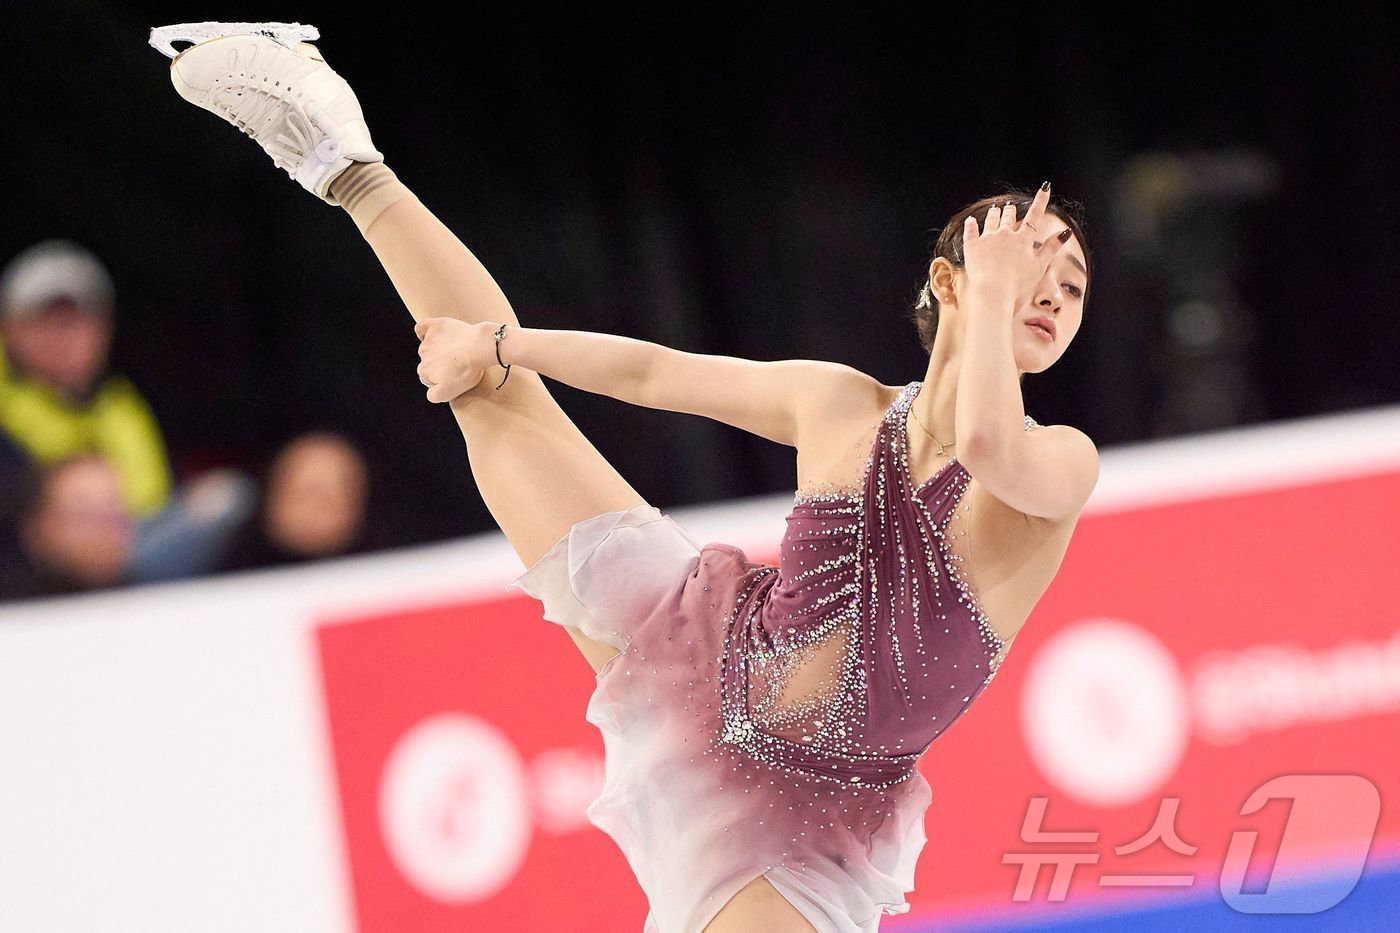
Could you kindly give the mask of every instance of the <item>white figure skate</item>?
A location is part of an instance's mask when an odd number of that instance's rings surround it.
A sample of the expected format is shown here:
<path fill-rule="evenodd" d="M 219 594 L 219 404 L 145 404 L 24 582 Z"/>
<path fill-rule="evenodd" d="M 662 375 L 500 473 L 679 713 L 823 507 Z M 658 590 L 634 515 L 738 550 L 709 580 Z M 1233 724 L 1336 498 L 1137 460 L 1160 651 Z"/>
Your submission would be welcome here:
<path fill-rule="evenodd" d="M 320 37 L 315 27 L 280 23 L 211 23 L 176 24 L 152 29 L 150 44 L 171 58 L 171 81 L 184 99 L 225 119 L 258 141 L 276 165 L 312 193 L 331 204 L 337 203 L 329 191 L 332 181 L 354 162 L 383 162 L 383 155 L 374 147 L 359 104 L 349 85 L 327 65 L 318 49 L 305 40 Z M 196 44 L 177 53 L 172 44 L 183 40 Z"/>

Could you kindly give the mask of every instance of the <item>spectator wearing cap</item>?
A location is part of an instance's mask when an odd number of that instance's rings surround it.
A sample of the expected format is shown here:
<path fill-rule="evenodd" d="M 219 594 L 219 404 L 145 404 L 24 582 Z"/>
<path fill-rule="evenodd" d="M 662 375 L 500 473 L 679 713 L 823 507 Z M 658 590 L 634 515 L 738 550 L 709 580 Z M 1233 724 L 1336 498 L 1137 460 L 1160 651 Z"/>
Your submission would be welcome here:
<path fill-rule="evenodd" d="M 132 513 L 142 518 L 159 512 L 171 498 L 171 473 L 163 438 L 148 404 L 129 381 L 108 371 L 108 357 L 113 327 L 114 289 L 108 272 L 94 254 L 69 241 L 52 240 L 37 244 L 15 257 L 0 276 L 0 430 L 40 468 L 86 453 L 99 453 L 116 471 L 124 499 Z"/>
<path fill-rule="evenodd" d="M 137 523 L 131 547 L 124 549 L 124 582 L 144 582 L 190 576 L 215 567 L 228 540 L 254 507 L 257 493 L 252 479 L 235 470 L 214 470 L 175 490 L 164 440 L 149 405 L 130 381 L 108 370 L 108 357 L 113 329 L 114 287 L 104 264 L 87 249 L 67 240 L 48 240 L 15 256 L 0 275 L 0 462 L 8 450 L 22 453 L 30 469 L 39 471 L 83 457 L 96 457 L 113 472 L 125 509 Z"/>

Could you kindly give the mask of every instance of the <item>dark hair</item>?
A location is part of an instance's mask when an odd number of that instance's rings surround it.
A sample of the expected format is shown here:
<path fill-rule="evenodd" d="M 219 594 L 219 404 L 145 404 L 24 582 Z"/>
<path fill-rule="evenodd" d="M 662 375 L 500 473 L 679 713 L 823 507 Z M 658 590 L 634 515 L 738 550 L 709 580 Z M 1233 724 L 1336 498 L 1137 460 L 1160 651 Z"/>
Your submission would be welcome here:
<path fill-rule="evenodd" d="M 1018 188 L 1011 188 L 997 195 L 982 198 L 960 209 L 942 228 L 932 246 L 932 253 L 925 267 L 938 257 L 943 257 L 957 269 L 964 269 L 963 240 L 963 228 L 967 217 L 975 215 L 982 220 L 992 205 L 1007 202 L 1015 203 L 1017 218 L 1023 217 L 1034 196 L 1034 192 Z M 928 307 L 918 307 L 928 280 L 926 274 L 907 316 L 916 326 L 921 343 L 926 353 L 931 353 L 938 325 L 939 307 L 936 297 L 929 295 Z M 1073 233 L 1084 253 L 1087 268 L 1092 270 L 1093 264 L 1088 244 L 1083 233 L 1083 205 L 1074 201 L 1057 201 L 1052 199 L 1047 206 L 1047 212 L 1061 219 Z M 1086 306 L 1092 282 L 1087 280 L 1082 301 Z"/>

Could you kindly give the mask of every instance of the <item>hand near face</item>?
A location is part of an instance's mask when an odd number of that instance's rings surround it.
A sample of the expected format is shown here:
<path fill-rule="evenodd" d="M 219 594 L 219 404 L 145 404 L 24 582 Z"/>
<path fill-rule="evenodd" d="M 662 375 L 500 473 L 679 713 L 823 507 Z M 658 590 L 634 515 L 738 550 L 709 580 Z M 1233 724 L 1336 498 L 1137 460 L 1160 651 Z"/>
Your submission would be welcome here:
<path fill-rule="evenodd" d="M 1047 240 L 1039 234 L 1050 196 L 1049 187 L 1042 187 L 1035 195 L 1024 218 L 1018 222 L 1014 204 L 991 206 L 980 228 L 977 217 L 969 215 L 964 224 L 964 264 L 970 287 L 990 286 L 1011 292 L 1010 297 L 1018 302 L 1029 298 L 1056 256 L 1073 234 L 1067 229 Z"/>

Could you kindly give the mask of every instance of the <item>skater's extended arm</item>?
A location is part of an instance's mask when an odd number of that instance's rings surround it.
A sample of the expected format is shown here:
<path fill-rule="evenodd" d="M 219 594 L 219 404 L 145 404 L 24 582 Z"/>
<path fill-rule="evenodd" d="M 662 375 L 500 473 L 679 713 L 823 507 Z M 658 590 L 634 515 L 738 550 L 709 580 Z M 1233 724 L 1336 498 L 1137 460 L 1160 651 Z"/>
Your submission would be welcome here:
<path fill-rule="evenodd" d="M 802 423 L 821 424 L 843 404 L 859 403 L 862 393 L 878 390 L 876 380 L 843 364 L 811 360 L 755 361 L 736 357 L 691 353 L 623 336 L 582 331 L 508 326 L 500 346 L 501 362 L 527 369 L 574 387 L 648 408 L 693 414 L 711 418 L 787 446 L 797 446 Z M 441 318 L 420 322 L 415 329 L 421 340 L 419 376 L 430 385 L 429 401 L 448 401 L 484 381 L 498 384 L 505 371 L 496 361 L 495 322 L 469 323 Z"/>
<path fill-rule="evenodd" d="M 729 356 L 691 353 L 655 344 L 648 371 L 638 391 L 638 404 L 657 409 L 695 414 L 717 420 L 781 444 L 798 447 L 806 430 L 823 431 L 847 410 L 858 411 L 880 390 L 879 381 L 851 367 L 828 361 L 798 359 L 759 361 Z"/>

